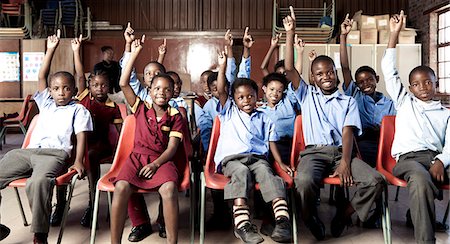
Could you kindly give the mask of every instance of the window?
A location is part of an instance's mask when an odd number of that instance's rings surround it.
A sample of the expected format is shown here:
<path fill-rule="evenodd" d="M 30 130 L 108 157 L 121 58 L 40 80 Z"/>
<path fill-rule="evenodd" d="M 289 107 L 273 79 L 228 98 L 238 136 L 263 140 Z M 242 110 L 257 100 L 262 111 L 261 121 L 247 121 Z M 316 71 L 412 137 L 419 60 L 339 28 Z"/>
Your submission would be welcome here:
<path fill-rule="evenodd" d="M 450 9 L 447 9 L 439 14 L 438 17 L 438 70 L 439 92 L 442 93 L 450 93 Z"/>

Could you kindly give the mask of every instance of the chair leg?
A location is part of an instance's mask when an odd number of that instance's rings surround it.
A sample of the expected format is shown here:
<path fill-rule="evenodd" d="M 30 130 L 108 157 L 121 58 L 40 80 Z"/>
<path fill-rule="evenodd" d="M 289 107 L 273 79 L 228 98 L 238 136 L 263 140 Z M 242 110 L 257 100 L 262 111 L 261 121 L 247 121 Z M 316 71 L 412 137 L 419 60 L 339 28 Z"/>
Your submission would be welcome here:
<path fill-rule="evenodd" d="M 400 186 L 397 186 L 396 192 L 395 201 L 398 201 L 399 192 L 400 188 Z"/>
<path fill-rule="evenodd" d="M 330 185 L 329 198 L 329 203 L 330 205 L 334 205 L 335 202 L 334 197 L 334 189 L 335 189 L 334 185 Z M 320 197 L 320 192 L 319 195 Z"/>
<path fill-rule="evenodd" d="M 19 121 L 19 126 L 21 130 L 24 135 L 25 137 L 26 135 L 27 131 L 25 127 L 22 122 Z"/>
<path fill-rule="evenodd" d="M 450 201 L 449 199 L 447 206 L 443 219 L 442 223 L 445 224 L 446 224 L 447 219 L 448 217 L 450 205 Z"/>
<path fill-rule="evenodd" d="M 388 205 L 388 187 L 386 186 L 382 195 L 382 205 L 383 203 L 382 209 L 383 213 L 382 214 L 382 227 L 384 239 L 385 244 L 390 244 L 392 243 L 391 234 L 391 226 L 390 213 Z"/>
<path fill-rule="evenodd" d="M 200 211 L 200 241 L 199 239 L 200 244 L 203 244 L 204 242 L 205 234 L 204 232 L 205 228 L 204 224 L 205 218 L 205 202 L 206 188 L 205 177 L 203 172 L 201 172 L 200 177 L 201 190 Z"/>
<path fill-rule="evenodd" d="M 71 183 L 70 183 L 68 188 L 69 192 L 67 195 L 65 208 L 64 211 L 59 234 L 57 244 L 60 244 L 63 236 L 65 225 L 65 223 L 67 218 L 68 212 L 70 208 L 70 204 L 72 197 L 75 184 L 78 178 L 78 174 L 75 174 L 72 178 Z"/>
<path fill-rule="evenodd" d="M 297 234 L 297 222 L 296 216 L 297 216 L 296 212 L 295 195 L 295 188 L 291 189 L 290 188 L 291 198 L 292 216 L 292 217 L 293 239 L 294 244 L 296 244 L 298 243 Z"/>
<path fill-rule="evenodd" d="M 98 188 L 98 182 L 97 184 L 96 190 L 95 194 L 94 207 L 92 219 L 91 232 L 90 244 L 94 244 L 95 242 L 96 230 L 98 214 L 99 202 L 99 194 L 100 192 Z"/>
<path fill-rule="evenodd" d="M 195 216 L 197 211 L 195 211 L 196 209 L 196 203 L 195 199 L 196 193 L 194 182 L 194 175 L 192 172 L 190 175 L 190 187 L 192 190 L 191 189 L 190 200 L 190 228 L 191 230 L 190 243 L 193 244 L 195 240 Z"/>
<path fill-rule="evenodd" d="M 24 226 L 29 226 L 29 224 L 28 223 L 25 215 L 23 206 L 21 200 L 18 189 L 19 188 L 15 187 L 14 188 L 16 195 L 17 200 L 19 205 L 19 209 L 20 209 L 23 221 Z"/>

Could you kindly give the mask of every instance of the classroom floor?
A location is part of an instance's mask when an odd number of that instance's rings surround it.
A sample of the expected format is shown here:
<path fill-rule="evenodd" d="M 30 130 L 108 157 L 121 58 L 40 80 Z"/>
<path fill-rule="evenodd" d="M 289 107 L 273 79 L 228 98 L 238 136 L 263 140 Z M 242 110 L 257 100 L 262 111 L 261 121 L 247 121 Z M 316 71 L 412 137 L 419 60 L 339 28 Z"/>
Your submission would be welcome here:
<path fill-rule="evenodd" d="M 366 229 L 357 226 L 349 227 L 340 238 L 332 238 L 329 227 L 331 219 L 334 214 L 334 207 L 328 204 L 328 187 L 321 191 L 321 204 L 319 208 L 319 214 L 326 227 L 327 234 L 326 239 L 321 243 L 383 243 L 384 239 L 381 229 Z M 72 244 L 89 243 L 90 235 L 90 229 L 83 228 L 79 223 L 86 207 L 88 197 L 87 180 L 77 181 L 74 192 L 62 243 Z M 0 243 L 32 243 L 32 235 L 29 227 L 24 227 L 13 188 L 7 188 L 1 191 L 3 197 L 0 209 L 1 217 L 1 223 L 11 228 L 11 234 Z M 405 214 L 408 208 L 407 201 L 408 194 L 405 188 L 400 190 L 399 201 L 394 201 L 395 189 L 392 185 L 389 189 L 389 205 L 391 213 L 393 243 L 414 243 L 413 230 L 405 226 Z M 190 243 L 189 222 L 189 198 L 185 197 L 184 193 L 179 193 L 180 209 L 179 228 L 179 243 Z M 110 243 L 109 223 L 106 219 L 107 211 L 107 203 L 106 196 L 104 192 L 101 196 L 99 215 L 99 228 L 97 234 L 96 243 Z M 206 232 L 205 243 L 242 243 L 233 236 L 233 230 L 227 231 Z M 7 143 L 0 152 L 0 159 L 8 151 L 15 148 L 19 148 L 24 136 L 17 134 L 8 134 L 6 139 Z M 316 241 L 302 221 L 298 221 L 299 225 L 298 236 L 299 243 L 315 243 Z M 146 198 L 153 224 L 157 213 L 158 194 L 147 194 Z M 444 194 L 444 201 L 436 201 L 437 220 L 442 220 L 449 195 L 448 190 Z M 165 239 L 160 238 L 157 233 L 157 227 L 152 225 L 155 232 L 140 243 L 165 243 Z M 450 243 L 450 231 L 440 233 L 436 233 L 437 243 Z M 49 243 L 56 243 L 60 227 L 52 227 L 49 234 Z M 129 220 L 127 220 L 123 237 L 123 243 L 129 243 L 127 239 L 131 227 Z M 207 217 L 212 213 L 212 205 L 210 195 L 207 199 Z M 31 214 L 28 204 L 24 204 L 27 217 L 31 221 Z M 22 199 L 26 202 L 25 190 L 19 189 Z M 268 237 L 264 236 L 265 243 L 275 243 Z M 110 166 L 102 165 L 102 172 L 106 172 Z M 254 220 L 255 225 L 260 226 L 260 221 Z M 196 234 L 196 243 L 198 243 L 198 228 Z"/>

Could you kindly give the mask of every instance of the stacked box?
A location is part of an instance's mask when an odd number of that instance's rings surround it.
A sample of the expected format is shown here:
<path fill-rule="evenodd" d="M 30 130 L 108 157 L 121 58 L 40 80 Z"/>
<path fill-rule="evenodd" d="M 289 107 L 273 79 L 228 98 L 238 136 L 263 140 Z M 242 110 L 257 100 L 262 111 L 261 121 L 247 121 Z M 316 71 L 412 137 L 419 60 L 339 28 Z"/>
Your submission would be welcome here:
<path fill-rule="evenodd" d="M 361 32 L 361 44 L 377 44 L 378 38 L 378 33 L 377 29 L 362 29 Z"/>
<path fill-rule="evenodd" d="M 360 44 L 360 31 L 356 30 L 351 30 L 349 34 L 347 36 L 347 44 Z"/>

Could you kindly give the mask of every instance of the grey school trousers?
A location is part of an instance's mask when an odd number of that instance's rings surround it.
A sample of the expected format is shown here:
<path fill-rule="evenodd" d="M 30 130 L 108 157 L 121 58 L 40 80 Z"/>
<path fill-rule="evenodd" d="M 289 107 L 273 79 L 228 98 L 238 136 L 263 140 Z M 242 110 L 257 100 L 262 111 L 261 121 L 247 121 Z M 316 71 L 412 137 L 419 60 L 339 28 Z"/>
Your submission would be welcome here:
<path fill-rule="evenodd" d="M 31 232 L 36 233 L 49 233 L 49 223 L 51 211 L 51 203 L 55 178 L 67 169 L 66 159 L 68 158 L 68 154 L 64 150 L 58 149 L 16 149 L 6 153 L 4 157 L 0 160 L 0 190 L 5 188 L 11 182 L 19 178 L 29 177 L 26 184 L 26 192 L 31 210 L 32 216 Z"/>
<path fill-rule="evenodd" d="M 325 146 L 321 147 L 309 148 L 300 153 L 300 162 L 297 168 L 297 174 L 294 180 L 296 189 L 300 196 L 300 204 L 303 220 L 306 222 L 310 221 L 312 217 L 317 215 L 317 209 L 316 205 L 317 195 L 320 189 L 322 179 L 332 174 L 339 165 L 342 155 L 342 151 L 340 147 L 332 146 Z M 353 180 L 356 184 L 356 191 L 351 200 L 351 205 L 356 211 L 361 221 L 367 220 L 369 212 L 373 203 L 380 197 L 386 184 L 384 177 L 377 171 L 360 159 L 353 157 L 351 164 L 351 172 Z"/>
<path fill-rule="evenodd" d="M 409 201 L 411 216 L 414 228 L 415 239 L 417 243 L 435 243 L 435 206 L 434 199 L 439 195 L 439 190 L 433 182 L 431 175 L 428 171 L 431 165 L 431 162 L 437 154 L 436 152 L 428 150 L 406 153 L 400 157 L 393 170 L 394 175 L 407 181 L 407 186 L 409 193 Z M 449 168 L 447 168 L 445 173 L 446 175 L 446 182 L 448 185 L 448 180 L 450 176 Z"/>
<path fill-rule="evenodd" d="M 286 198 L 285 187 L 283 179 L 275 175 L 270 165 L 264 157 L 252 154 L 238 154 L 225 157 L 222 161 L 224 175 L 231 178 L 231 179 L 224 188 L 224 199 L 229 200 L 231 199 L 242 198 L 248 199 L 248 193 L 253 187 L 253 177 L 260 186 L 261 193 L 265 202 L 270 202 L 278 198 Z"/>

